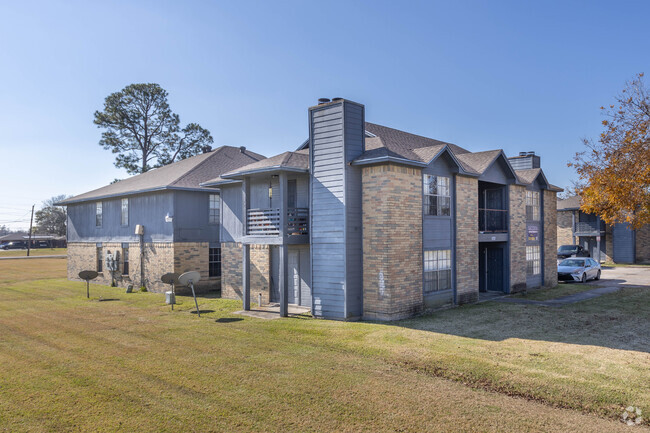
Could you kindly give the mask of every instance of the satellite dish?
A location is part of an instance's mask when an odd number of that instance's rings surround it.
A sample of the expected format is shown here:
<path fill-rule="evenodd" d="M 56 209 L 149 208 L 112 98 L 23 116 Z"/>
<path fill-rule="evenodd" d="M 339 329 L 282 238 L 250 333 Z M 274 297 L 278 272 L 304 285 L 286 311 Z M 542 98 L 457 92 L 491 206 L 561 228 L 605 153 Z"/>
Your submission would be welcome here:
<path fill-rule="evenodd" d="M 199 272 L 195 271 L 192 271 L 184 273 L 178 277 L 178 284 L 182 286 L 189 286 L 191 288 L 195 303 L 197 314 L 200 318 L 200 312 L 196 298 L 194 287 L 194 283 L 198 282 L 201 278 Z"/>
<path fill-rule="evenodd" d="M 86 281 L 87 285 L 87 298 L 89 298 L 89 281 L 95 279 L 99 275 L 98 272 L 90 270 L 86 270 L 79 272 L 78 277 Z"/>
<path fill-rule="evenodd" d="M 179 276 L 178 279 L 178 284 L 181 286 L 187 286 L 191 283 L 193 284 L 198 282 L 201 278 L 200 273 L 197 271 L 189 271 L 191 272 L 186 272 Z"/>
<path fill-rule="evenodd" d="M 79 274 L 78 275 L 80 279 L 88 281 L 97 278 L 98 274 L 98 272 L 90 270 L 86 270 L 79 272 Z"/>
<path fill-rule="evenodd" d="M 176 273 L 166 273 L 161 277 L 161 281 L 166 284 L 173 284 L 177 285 L 179 281 L 179 279 L 178 281 L 179 275 Z"/>
<path fill-rule="evenodd" d="M 174 309 L 175 299 L 175 285 L 178 285 L 178 279 L 179 275 L 176 273 L 166 273 L 160 278 L 163 283 L 171 285 L 171 291 L 166 293 L 167 303 L 171 305 L 172 310 Z"/>

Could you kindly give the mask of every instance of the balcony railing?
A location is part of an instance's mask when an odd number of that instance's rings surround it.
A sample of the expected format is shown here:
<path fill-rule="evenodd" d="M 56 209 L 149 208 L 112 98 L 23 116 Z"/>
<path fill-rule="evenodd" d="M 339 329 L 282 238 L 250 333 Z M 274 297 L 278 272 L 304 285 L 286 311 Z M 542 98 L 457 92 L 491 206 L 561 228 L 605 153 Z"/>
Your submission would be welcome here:
<path fill-rule="evenodd" d="M 247 214 L 247 235 L 258 236 L 278 236 L 280 233 L 280 209 L 248 209 Z M 289 208 L 287 211 L 287 235 L 305 235 L 309 233 L 308 228 L 309 212 L 308 208 Z"/>
<path fill-rule="evenodd" d="M 309 233 L 308 229 L 309 215 L 309 208 L 289 208 L 287 214 L 287 235 L 305 235 Z"/>
<path fill-rule="evenodd" d="M 504 233 L 508 231 L 508 211 L 500 209 L 479 209 L 479 232 L 486 233 Z"/>

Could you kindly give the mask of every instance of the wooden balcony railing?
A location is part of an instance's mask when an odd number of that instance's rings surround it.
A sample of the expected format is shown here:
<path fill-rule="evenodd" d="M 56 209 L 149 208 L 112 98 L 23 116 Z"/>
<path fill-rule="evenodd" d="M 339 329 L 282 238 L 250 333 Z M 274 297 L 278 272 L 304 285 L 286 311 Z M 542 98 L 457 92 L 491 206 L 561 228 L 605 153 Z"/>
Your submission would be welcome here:
<path fill-rule="evenodd" d="M 479 232 L 484 233 L 506 233 L 508 230 L 508 211 L 501 209 L 479 209 Z"/>
<path fill-rule="evenodd" d="M 248 209 L 246 226 L 247 230 L 247 235 L 258 236 L 278 236 L 280 233 L 280 209 Z M 309 213 L 308 208 L 291 208 L 287 210 L 287 235 L 304 235 L 309 233 L 308 229 Z"/>

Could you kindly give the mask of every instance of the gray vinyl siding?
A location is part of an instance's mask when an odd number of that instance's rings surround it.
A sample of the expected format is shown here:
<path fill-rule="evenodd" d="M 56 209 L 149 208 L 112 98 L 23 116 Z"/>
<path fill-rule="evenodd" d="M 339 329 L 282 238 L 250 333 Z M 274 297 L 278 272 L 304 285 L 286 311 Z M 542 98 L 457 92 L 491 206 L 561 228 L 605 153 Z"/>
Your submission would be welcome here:
<path fill-rule="evenodd" d="M 209 193 L 204 192 L 176 191 L 174 195 L 174 242 L 219 242 L 220 238 L 220 224 L 209 224 Z M 214 194 L 219 193 L 216 189 Z"/>
<path fill-rule="evenodd" d="M 490 182 L 500 184 L 507 184 L 512 182 L 511 175 L 508 169 L 503 157 L 499 156 L 492 164 L 479 178 L 480 181 Z"/>
<path fill-rule="evenodd" d="M 315 316 L 342 319 L 359 315 L 361 302 L 360 257 L 361 234 L 360 225 L 360 177 L 354 172 L 346 169 L 346 160 L 361 153 L 363 146 L 363 108 L 354 104 L 344 102 L 310 110 L 310 149 L 311 185 L 310 228 L 313 306 L 312 311 Z M 350 112 L 345 119 L 351 123 L 344 138 L 344 110 Z M 353 270 L 349 279 L 346 275 L 346 261 L 349 269 L 356 266 L 357 275 Z M 346 187 L 347 175 L 350 183 L 359 182 L 358 189 L 354 185 Z M 351 216 L 346 216 L 348 203 Z M 346 150 L 345 138 L 351 149 Z M 354 292 L 346 295 L 346 288 Z"/>
<path fill-rule="evenodd" d="M 260 179 L 252 179 L 250 182 L 250 209 L 266 209 L 270 208 L 269 192 L 270 178 L 262 178 Z M 279 191 L 273 191 L 275 197 L 279 197 Z"/>
<path fill-rule="evenodd" d="M 344 120 L 345 132 L 345 143 L 346 161 L 345 168 L 346 198 L 345 202 L 346 212 L 346 287 L 347 317 L 353 317 L 362 316 L 363 310 L 362 269 L 363 269 L 362 254 L 362 191 L 361 168 L 346 163 L 355 159 L 364 152 L 364 141 L 365 123 L 363 107 L 356 104 L 346 103 Z"/>
<path fill-rule="evenodd" d="M 121 226 L 121 197 L 101 200 L 102 204 L 102 227 L 96 227 L 95 219 L 96 211 L 96 201 L 74 204 L 67 206 L 68 216 L 68 242 L 138 242 L 138 237 L 135 233 L 135 225 L 140 224 L 145 227 L 144 242 L 173 242 L 174 227 L 177 223 L 177 219 L 172 223 L 165 222 L 165 215 L 174 215 L 174 192 L 169 192 L 159 192 L 129 196 L 129 226 Z"/>
<path fill-rule="evenodd" d="M 613 241 L 613 259 L 615 263 L 635 263 L 635 232 L 631 230 L 629 225 L 624 223 L 616 223 L 613 227 L 612 231 Z"/>
<path fill-rule="evenodd" d="M 242 188 L 241 184 L 221 186 L 221 242 L 240 242 L 242 235 Z"/>

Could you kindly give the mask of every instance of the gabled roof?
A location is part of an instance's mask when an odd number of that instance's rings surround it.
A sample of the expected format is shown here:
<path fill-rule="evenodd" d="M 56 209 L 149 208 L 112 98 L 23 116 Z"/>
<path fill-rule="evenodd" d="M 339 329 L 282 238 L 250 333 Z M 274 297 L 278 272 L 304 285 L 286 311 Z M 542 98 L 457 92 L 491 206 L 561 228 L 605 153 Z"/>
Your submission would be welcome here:
<path fill-rule="evenodd" d="M 581 201 L 579 196 L 574 195 L 565 199 L 557 199 L 557 210 L 578 210 L 581 205 Z"/>
<path fill-rule="evenodd" d="M 168 189 L 185 190 L 204 190 L 201 183 L 219 174 L 234 170 L 239 167 L 264 158 L 264 156 L 241 148 L 229 146 L 222 146 L 210 152 L 188 158 L 120 181 L 70 198 L 56 204 L 65 205 L 104 198 L 123 196 Z"/>
<path fill-rule="evenodd" d="M 308 150 L 299 150 L 301 151 L 290 152 L 290 151 L 243 166 L 235 170 L 225 173 L 218 177 L 201 183 L 201 186 L 214 186 L 225 183 L 229 183 L 229 180 L 238 179 L 246 175 L 265 172 L 287 171 L 296 172 L 309 172 L 309 154 Z"/>

